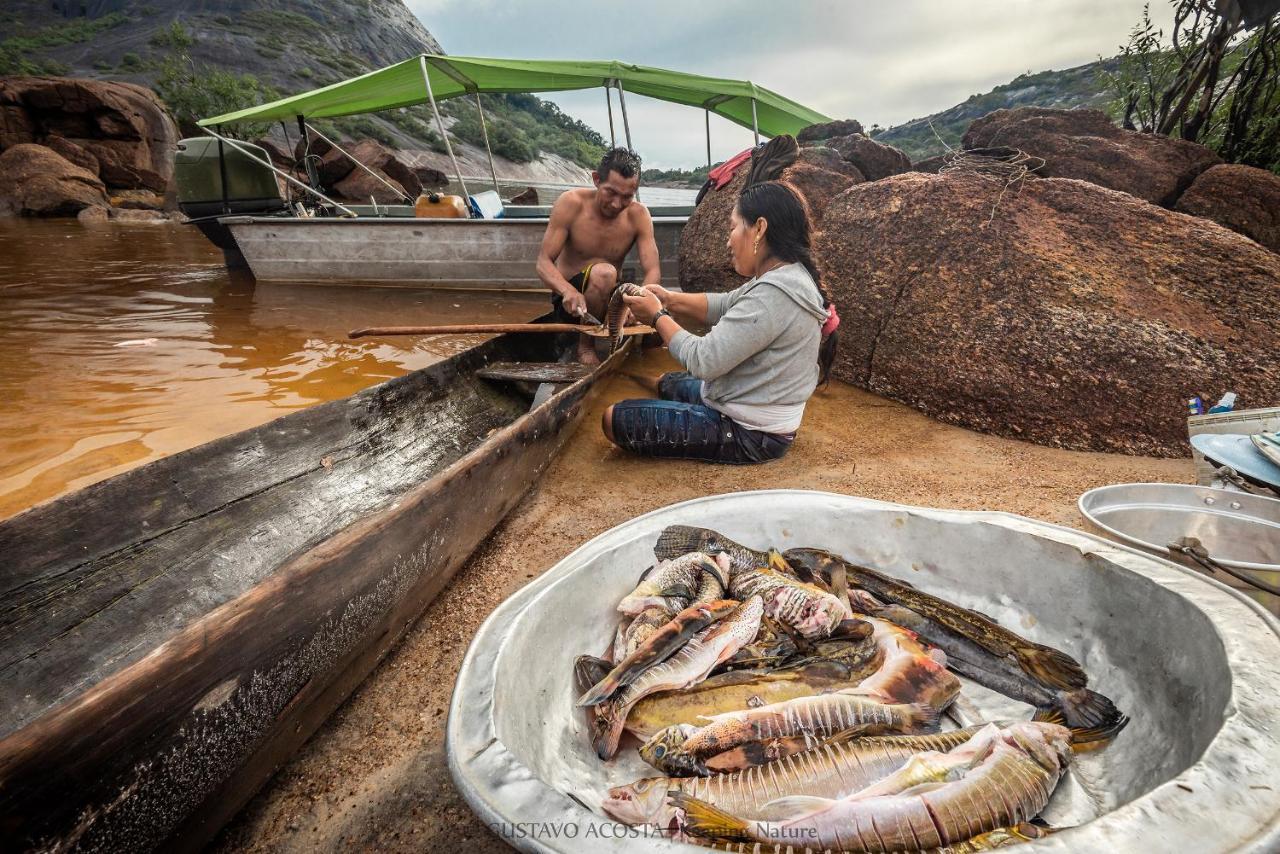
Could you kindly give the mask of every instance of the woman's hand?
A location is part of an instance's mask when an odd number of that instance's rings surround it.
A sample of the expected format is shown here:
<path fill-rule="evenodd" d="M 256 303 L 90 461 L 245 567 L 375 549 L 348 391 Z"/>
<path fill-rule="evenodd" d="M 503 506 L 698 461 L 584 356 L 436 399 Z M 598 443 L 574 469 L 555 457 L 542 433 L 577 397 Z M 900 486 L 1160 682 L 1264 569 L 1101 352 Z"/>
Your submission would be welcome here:
<path fill-rule="evenodd" d="M 642 287 L 656 296 L 663 307 L 670 309 L 672 293 L 659 284 L 647 284 Z"/>
<path fill-rule="evenodd" d="M 647 286 L 645 295 L 639 296 L 624 296 L 624 301 L 631 312 L 640 323 L 651 325 L 657 312 L 662 309 L 663 304 L 659 297 L 650 290 L 651 286 Z"/>

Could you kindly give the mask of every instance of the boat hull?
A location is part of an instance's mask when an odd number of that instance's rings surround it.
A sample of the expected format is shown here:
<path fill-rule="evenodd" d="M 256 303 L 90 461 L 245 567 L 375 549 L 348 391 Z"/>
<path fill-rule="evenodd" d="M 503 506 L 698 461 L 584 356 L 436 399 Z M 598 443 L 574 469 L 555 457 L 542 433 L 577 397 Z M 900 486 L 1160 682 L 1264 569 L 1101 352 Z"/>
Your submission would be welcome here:
<path fill-rule="evenodd" d="M 462 455 L 426 450 L 444 460 L 438 472 L 334 530 L 314 530 L 251 583 L 202 614 L 183 620 L 180 608 L 168 615 L 169 629 L 145 626 L 155 607 L 141 608 L 152 587 L 170 582 L 164 539 L 179 536 L 184 526 L 208 526 L 207 537 L 237 523 L 231 508 L 254 500 L 257 492 L 208 508 L 165 509 L 165 498 L 120 511 L 128 520 L 97 521 L 97 525 L 133 528 L 130 541 L 112 533 L 65 529 L 70 520 L 104 502 L 116 503 L 131 479 L 140 485 L 167 478 L 195 504 L 214 484 L 178 483 L 183 471 L 196 471 L 176 455 L 10 520 L 0 530 L 0 541 L 14 557 L 41 564 L 39 579 L 79 588 L 108 587 L 135 564 L 117 557 L 152 553 L 154 577 L 105 592 L 112 604 L 78 616 L 76 624 L 0 673 L 5 692 L 27 692 L 28 704 L 10 699 L 0 749 L 0 823 L 8 848 L 198 849 L 225 823 L 368 674 L 549 464 L 572 431 L 600 378 L 626 357 L 623 350 L 595 374 L 566 386 L 531 411 L 476 437 Z M 394 427 L 362 422 L 421 383 L 424 394 L 447 395 L 459 372 L 513 355 L 501 336 L 469 352 L 415 374 L 432 373 L 433 383 L 411 374 L 349 398 L 279 419 L 304 443 L 318 436 L 312 474 L 281 474 L 277 491 L 296 481 L 321 504 L 332 504 L 344 490 L 378 489 L 373 465 L 339 459 L 345 448 L 330 427 L 346 422 L 371 453 L 410 455 L 402 436 L 380 447 Z M 217 453 L 228 463 L 227 480 L 283 431 L 275 422 L 186 454 Z M 262 526 L 245 531 L 247 543 L 215 548 L 199 569 L 226 573 L 272 548 L 271 541 L 253 542 Z M 23 607 L 48 609 L 48 620 L 62 619 L 54 596 L 41 602 L 19 602 L 0 623 L 0 634 L 18 627 Z M 287 541 L 286 526 L 306 527 L 311 518 L 291 511 L 265 526 Z M 319 495 L 317 476 L 343 478 L 337 493 Z M 67 540 L 46 546 L 32 540 L 61 527 Z M 209 595 L 190 576 L 191 600 Z M 482 432 L 488 422 L 470 415 L 464 421 Z M 92 605 L 68 593 L 70 610 Z M 90 556 L 80 565 L 72 557 L 78 547 Z M 22 565 L 15 562 L 14 581 L 23 585 Z M 234 552 L 230 570 L 221 558 Z"/>
<path fill-rule="evenodd" d="M 547 219 L 523 218 L 488 220 L 419 219 L 399 217 L 322 218 L 226 217 L 218 221 L 227 227 L 255 278 L 263 281 L 352 282 L 478 290 L 545 290 L 534 269 L 547 224 Z M 665 287 L 678 287 L 679 236 L 687 217 L 654 217 L 654 226 Z M 624 280 L 638 280 L 641 272 L 634 248 L 622 267 Z"/>

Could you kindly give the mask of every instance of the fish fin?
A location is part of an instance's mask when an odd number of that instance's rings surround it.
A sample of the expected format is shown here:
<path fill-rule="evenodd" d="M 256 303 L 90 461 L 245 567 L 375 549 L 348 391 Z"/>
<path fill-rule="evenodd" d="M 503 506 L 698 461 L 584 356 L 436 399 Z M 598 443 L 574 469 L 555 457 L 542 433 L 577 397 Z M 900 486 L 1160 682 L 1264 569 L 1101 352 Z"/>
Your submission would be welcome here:
<path fill-rule="evenodd" d="M 663 598 L 674 598 L 684 600 L 689 600 L 693 599 L 695 595 L 695 591 L 685 584 L 674 584 L 669 587 L 659 591 L 657 595 Z"/>
<path fill-rule="evenodd" d="M 1048 686 L 1063 690 L 1075 690 L 1084 688 L 1087 684 L 1087 676 L 1077 661 L 1065 653 L 1045 646 L 1028 644 L 1014 647 L 1013 652 L 1020 667 L 1027 673 Z"/>
<path fill-rule="evenodd" d="M 917 784 L 893 793 L 893 797 L 902 797 L 925 794 L 925 793 L 936 790 L 946 785 L 947 782 L 932 781 Z"/>
<path fill-rule="evenodd" d="M 607 676 L 612 667 L 608 662 L 601 658 L 588 655 L 579 655 L 574 662 L 574 672 L 576 688 L 579 693 L 589 690 Z"/>
<path fill-rule="evenodd" d="M 684 812 L 683 829 L 690 834 L 706 838 L 749 842 L 754 841 L 749 832 L 749 827 L 747 823 L 712 805 L 678 790 L 671 790 L 668 794 L 669 803 L 674 807 Z"/>
<path fill-rule="evenodd" d="M 762 820 L 771 821 L 780 821 L 805 815 L 830 808 L 835 802 L 831 799 L 815 796 L 794 795 L 775 799 L 767 802 L 759 808 Z"/>
<path fill-rule="evenodd" d="M 920 703 L 909 704 L 910 711 L 907 716 L 906 732 L 924 732 L 931 733 L 938 732 L 940 728 L 940 712 L 931 705 Z"/>
<path fill-rule="evenodd" d="M 622 686 L 619 681 L 606 675 L 606 677 L 592 687 L 578 698 L 575 704 L 579 707 L 589 707 L 596 706 L 612 697 Z"/>
<path fill-rule="evenodd" d="M 1072 745 L 1092 745 L 1096 746 L 1115 737 L 1127 724 L 1130 719 L 1117 709 L 1110 699 L 1089 689 L 1082 689 L 1071 692 L 1059 692 L 1056 696 L 1054 705 L 1037 711 L 1032 720 L 1061 724 L 1072 730 Z"/>

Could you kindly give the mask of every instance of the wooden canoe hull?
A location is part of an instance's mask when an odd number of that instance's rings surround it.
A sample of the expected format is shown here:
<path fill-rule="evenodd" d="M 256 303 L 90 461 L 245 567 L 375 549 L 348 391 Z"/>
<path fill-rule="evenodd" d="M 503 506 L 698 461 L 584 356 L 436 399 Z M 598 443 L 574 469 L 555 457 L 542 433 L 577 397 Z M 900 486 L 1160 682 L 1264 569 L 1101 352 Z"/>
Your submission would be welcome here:
<path fill-rule="evenodd" d="M 0 740 L 0 836 L 23 847 L 146 849 L 160 847 L 198 848 L 222 826 L 371 671 L 501 519 L 515 506 L 566 441 L 598 379 L 626 356 L 623 350 L 595 374 L 569 385 L 536 409 L 495 432 L 434 477 L 401 495 L 396 501 L 293 555 L 257 584 L 188 624 L 158 647 Z"/>

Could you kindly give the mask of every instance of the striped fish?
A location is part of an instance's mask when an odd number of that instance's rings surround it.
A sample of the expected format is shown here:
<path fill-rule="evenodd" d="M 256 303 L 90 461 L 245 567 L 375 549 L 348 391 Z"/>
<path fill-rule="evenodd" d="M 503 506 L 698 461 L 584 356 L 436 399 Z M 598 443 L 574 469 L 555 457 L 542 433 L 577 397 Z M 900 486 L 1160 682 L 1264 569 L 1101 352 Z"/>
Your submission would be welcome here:
<path fill-rule="evenodd" d="M 642 296 L 646 293 L 644 289 L 632 283 L 620 283 L 612 292 L 608 305 L 605 320 L 608 336 L 610 354 L 616 352 L 623 340 L 622 332 L 627 311 L 627 307 L 623 297 L 628 296 Z"/>

